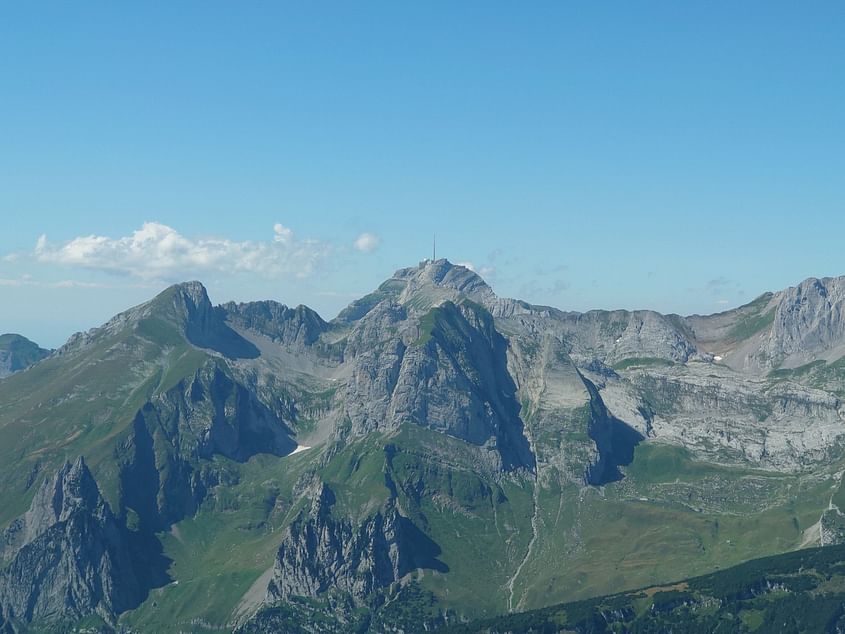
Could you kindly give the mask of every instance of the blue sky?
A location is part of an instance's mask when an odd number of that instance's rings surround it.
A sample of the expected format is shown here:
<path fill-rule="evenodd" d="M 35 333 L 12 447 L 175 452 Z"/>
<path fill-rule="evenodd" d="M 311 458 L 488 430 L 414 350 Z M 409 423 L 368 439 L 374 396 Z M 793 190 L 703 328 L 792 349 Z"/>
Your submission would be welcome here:
<path fill-rule="evenodd" d="M 268 298 L 314 306 L 327 318 L 400 268 L 427 257 L 435 230 L 441 255 L 474 264 L 500 294 L 570 309 L 651 308 L 667 312 L 714 312 L 812 276 L 845 274 L 845 178 L 845 4 L 772 2 L 508 3 L 486 2 L 236 3 L 4 3 L 0 13 L 0 332 L 18 331 L 46 345 L 59 346 L 73 331 L 92 327 L 176 280 L 201 278 L 215 301 Z"/>

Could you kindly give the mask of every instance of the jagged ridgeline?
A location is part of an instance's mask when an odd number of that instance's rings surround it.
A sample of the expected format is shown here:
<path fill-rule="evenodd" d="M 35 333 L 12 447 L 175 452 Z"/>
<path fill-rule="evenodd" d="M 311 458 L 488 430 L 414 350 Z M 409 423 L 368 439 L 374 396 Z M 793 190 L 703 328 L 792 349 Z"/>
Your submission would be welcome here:
<path fill-rule="evenodd" d="M 718 315 L 683 317 L 646 311 L 569 313 L 499 297 L 471 270 L 440 260 L 403 270 L 328 322 L 304 306 L 292 308 L 270 301 L 213 306 L 199 282 L 180 284 L 28 363 L 0 382 L 0 632 L 52 631 L 215 632 L 408 632 L 664 583 L 766 555 L 839 542 L 845 532 L 842 394 L 845 390 L 845 278 L 812 280 Z"/>

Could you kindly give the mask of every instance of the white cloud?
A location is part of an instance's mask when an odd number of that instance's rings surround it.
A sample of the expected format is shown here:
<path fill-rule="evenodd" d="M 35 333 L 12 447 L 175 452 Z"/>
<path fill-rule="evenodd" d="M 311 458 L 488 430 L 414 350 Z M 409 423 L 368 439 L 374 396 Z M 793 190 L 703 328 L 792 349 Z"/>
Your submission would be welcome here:
<path fill-rule="evenodd" d="M 273 228 L 274 228 L 274 242 L 280 242 L 287 243 L 291 241 L 293 237 L 293 231 L 280 223 L 276 223 Z"/>
<path fill-rule="evenodd" d="M 112 285 L 96 282 L 92 282 L 68 279 L 57 281 L 42 281 L 33 279 L 31 275 L 23 275 L 18 278 L 0 278 L 0 287 L 4 286 L 9 287 L 25 287 L 58 288 L 84 288 L 91 289 L 108 288 L 113 289 L 126 287 Z M 143 287 L 143 285 L 130 285 L 133 287 Z"/>
<path fill-rule="evenodd" d="M 312 240 L 296 240 L 291 229 L 276 223 L 272 241 L 234 241 L 222 238 L 187 238 L 168 225 L 149 221 L 129 236 L 114 238 L 94 235 L 78 237 L 61 244 L 51 244 L 45 235 L 39 237 L 33 254 L 39 262 L 127 275 L 149 280 L 180 280 L 195 274 L 212 272 L 225 273 L 237 272 L 255 274 L 270 278 L 292 275 L 302 277 L 309 275 L 328 251 L 328 245 Z"/>
<path fill-rule="evenodd" d="M 373 234 L 365 232 L 358 236 L 354 243 L 354 248 L 359 251 L 369 253 L 374 251 L 377 249 L 381 242 L 380 238 Z"/>
<path fill-rule="evenodd" d="M 491 276 L 495 273 L 495 267 L 491 266 L 486 266 L 476 267 L 472 261 L 464 261 L 460 262 L 457 262 L 456 265 L 464 267 L 484 278 Z"/>
<path fill-rule="evenodd" d="M 68 279 L 52 283 L 50 285 L 57 288 L 109 288 L 109 285 L 103 284 L 104 283 L 81 281 L 77 280 Z"/>

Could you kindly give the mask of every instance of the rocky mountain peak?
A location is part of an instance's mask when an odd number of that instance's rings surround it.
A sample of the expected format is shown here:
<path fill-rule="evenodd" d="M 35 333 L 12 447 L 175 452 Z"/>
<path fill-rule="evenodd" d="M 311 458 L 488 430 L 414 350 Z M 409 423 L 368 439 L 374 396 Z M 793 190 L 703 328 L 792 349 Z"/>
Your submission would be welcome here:
<path fill-rule="evenodd" d="M 103 337 L 117 334 L 131 328 L 143 337 L 161 345 L 172 345 L 182 337 L 195 346 L 215 351 L 229 358 L 254 358 L 258 356 L 258 350 L 225 323 L 225 312 L 216 310 L 209 298 L 205 287 L 197 280 L 172 285 L 147 302 L 117 315 L 102 327 L 74 335 L 59 353 L 71 351 Z"/>
<path fill-rule="evenodd" d="M 201 328 L 213 319 L 213 307 L 204 286 L 198 281 L 190 281 L 172 285 L 158 295 L 147 305 L 150 312 L 188 324 L 192 324 Z"/>
<path fill-rule="evenodd" d="M 436 260 L 425 260 L 417 266 L 398 270 L 391 279 L 404 281 L 408 284 L 404 294 L 408 296 L 425 289 L 437 288 L 443 291 L 451 291 L 484 304 L 486 300 L 495 300 L 495 295 L 489 285 L 475 272 L 466 266 L 452 263 L 445 258 Z"/>
<path fill-rule="evenodd" d="M 41 526 L 48 526 L 57 522 L 66 521 L 74 512 L 96 512 L 98 507 L 102 502 L 96 483 L 81 455 L 72 463 L 66 462 L 53 477 L 45 481 L 37 492 L 30 510 L 26 516 L 27 525 L 35 529 Z"/>
<path fill-rule="evenodd" d="M 214 309 L 208 297 L 205 287 L 199 281 L 191 281 L 172 285 L 148 301 L 118 314 L 103 325 L 85 332 L 78 332 L 71 336 L 65 345 L 58 350 L 59 354 L 71 353 L 85 347 L 89 344 L 123 332 L 128 328 L 136 329 L 145 322 L 149 327 L 155 319 L 155 327 L 145 329 L 150 334 L 154 333 L 161 334 L 163 329 L 170 331 L 174 329 L 181 334 L 206 332 L 215 322 Z"/>
<path fill-rule="evenodd" d="M 382 302 L 389 301 L 403 306 L 412 313 L 423 314 L 431 308 L 448 301 L 459 302 L 464 299 L 470 299 L 490 309 L 497 303 L 498 299 L 488 284 L 475 272 L 464 266 L 454 264 L 445 259 L 425 260 L 414 267 L 399 269 L 373 292 L 353 302 L 339 314 L 335 321 L 342 323 L 351 323 L 361 319 Z"/>
<path fill-rule="evenodd" d="M 45 480 L 37 491 L 27 512 L 16 521 L 5 534 L 2 546 L 3 558 L 7 559 L 14 555 L 19 549 L 35 540 L 59 523 L 66 522 L 76 515 L 103 517 L 105 506 L 95 481 L 81 456 L 73 463 L 67 462 L 51 477 Z"/>
<path fill-rule="evenodd" d="M 174 289 L 186 299 L 191 301 L 195 305 L 210 305 L 210 301 L 205 286 L 199 281 L 194 280 L 175 284 L 170 288 Z"/>
<path fill-rule="evenodd" d="M 0 378 L 4 377 L 24 369 L 48 356 L 50 351 L 42 348 L 22 335 L 11 333 L 0 335 Z"/>

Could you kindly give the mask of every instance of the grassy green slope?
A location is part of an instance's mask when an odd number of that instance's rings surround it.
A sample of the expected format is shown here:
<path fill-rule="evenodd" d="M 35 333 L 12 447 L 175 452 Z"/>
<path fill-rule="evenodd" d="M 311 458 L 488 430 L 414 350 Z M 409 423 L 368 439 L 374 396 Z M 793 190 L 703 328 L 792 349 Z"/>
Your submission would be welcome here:
<path fill-rule="evenodd" d="M 176 631 L 191 627 L 195 631 L 230 632 L 243 596 L 272 565 L 285 528 L 311 500 L 294 494 L 294 483 L 313 474 L 328 484 L 337 497 L 331 513 L 361 519 L 377 510 L 395 492 L 402 511 L 440 547 L 435 555 L 444 570 L 424 569 L 412 573 L 413 586 L 438 597 L 438 610 L 452 608 L 472 615 L 497 614 L 505 607 L 503 586 L 528 545 L 532 495 L 528 482 L 509 481 L 497 483 L 474 474 L 465 467 L 467 445 L 457 440 L 409 425 L 394 435 L 372 434 L 321 456 L 317 449 L 286 457 L 260 455 L 240 464 L 216 456 L 217 470 L 225 475 L 223 484 L 212 490 L 195 516 L 180 521 L 168 532 L 159 535 L 171 564 L 169 573 L 174 583 L 153 591 L 143 606 L 122 616 L 121 623 L 131 628 L 153 628 L 157 631 Z M 390 609 L 402 610 L 401 601 Z M 266 587 L 257 585 L 259 597 Z"/>
<path fill-rule="evenodd" d="M 772 297 L 770 293 L 766 293 L 736 310 L 740 314 L 735 324 L 730 328 L 726 334 L 726 339 L 734 341 L 741 341 L 746 339 L 771 326 L 774 320 L 776 310 L 772 308 L 767 311 L 765 309 Z"/>
<path fill-rule="evenodd" d="M 164 554 L 173 561 L 168 572 L 173 582 L 162 588 L 153 590 L 148 600 L 137 609 L 124 615 L 121 620 L 122 625 L 142 631 L 190 631 L 231 632 L 233 616 L 243 596 L 263 573 L 271 567 L 285 528 L 300 508 L 293 505 L 292 487 L 295 481 L 311 464 L 313 457 L 308 451 L 295 455 L 282 458 L 258 454 L 245 463 L 237 463 L 221 457 L 215 457 L 216 467 L 223 477 L 223 484 L 213 489 L 196 515 L 174 525 L 170 531 L 159 535 L 164 547 Z"/>
<path fill-rule="evenodd" d="M 142 323 L 129 325 L 114 333 L 102 333 L 88 345 L 47 359 L 24 372 L 13 375 L 0 383 L 0 482 L 0 527 L 27 509 L 38 482 L 46 475 L 54 472 L 63 461 L 84 454 L 108 500 L 115 503 L 117 480 L 116 468 L 111 460 L 115 441 L 126 431 L 138 409 L 156 392 L 164 391 L 195 370 L 208 358 L 206 354 L 189 345 L 180 334 L 176 325 L 163 321 L 157 325 L 157 332 L 148 332 Z"/>
<path fill-rule="evenodd" d="M 524 607 L 538 607 L 559 601 L 589 597 L 712 571 L 750 559 L 798 548 L 804 539 L 804 531 L 816 523 L 838 486 L 835 464 L 828 472 L 805 478 L 721 466 L 693 461 L 684 450 L 671 446 L 645 443 L 638 447 L 625 479 L 599 489 L 571 487 L 541 490 L 544 529 L 542 543 L 522 574 L 518 590 L 526 597 Z"/>
<path fill-rule="evenodd" d="M 603 597 L 448 627 L 439 631 L 455 634 L 476 634 L 561 632 L 594 633 L 608 632 L 745 633 L 756 632 L 807 633 L 840 631 L 845 624 L 845 545 L 816 548 L 756 560 L 712 574 L 661 586 L 646 587 L 634 592 Z"/>
<path fill-rule="evenodd" d="M 195 517 L 179 523 L 164 539 L 167 555 L 174 559 L 171 574 L 178 583 L 156 591 L 153 598 L 125 619 L 127 624 L 155 623 L 165 630 L 198 618 L 209 625 L 209 631 L 223 631 L 241 596 L 271 564 L 283 530 L 302 505 L 292 494 L 293 482 L 307 471 L 314 471 L 331 486 L 339 500 L 331 512 L 358 517 L 377 509 L 395 489 L 401 510 L 438 545 L 437 559 L 448 571 L 418 570 L 411 575 L 414 585 L 437 598 L 438 608 L 465 617 L 491 616 L 507 610 L 507 584 L 527 550 L 531 535 L 533 480 L 524 476 L 485 478 L 467 469 L 467 447 L 459 441 L 408 425 L 395 435 L 374 435 L 341 448 L 325 465 L 306 453 L 287 458 L 257 457 L 242 465 L 229 464 L 237 484 L 215 491 Z M 542 537 L 514 586 L 528 608 L 627 590 L 712 571 L 760 556 L 787 551 L 800 545 L 804 530 L 816 522 L 838 484 L 833 473 L 810 480 L 696 462 L 682 450 L 657 444 L 639 446 L 626 479 L 601 489 L 543 484 L 540 494 Z"/>
<path fill-rule="evenodd" d="M 528 478 L 521 476 L 491 479 L 474 472 L 465 466 L 473 464 L 470 456 L 461 456 L 466 450 L 465 444 L 451 438 L 409 426 L 392 443 L 393 455 L 390 461 L 391 478 L 396 482 L 403 508 L 409 516 L 441 549 L 438 559 L 448 568 L 448 572 L 422 571 L 417 578 L 421 586 L 438 596 L 443 607 L 462 612 L 497 613 L 506 607 L 505 586 L 528 547 L 532 509 L 532 484 Z"/>

